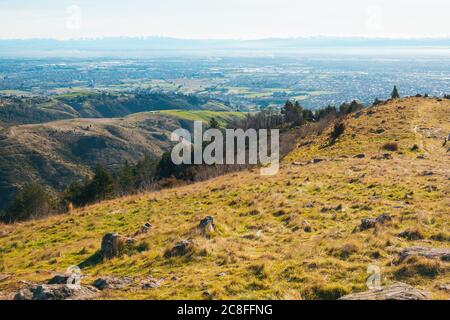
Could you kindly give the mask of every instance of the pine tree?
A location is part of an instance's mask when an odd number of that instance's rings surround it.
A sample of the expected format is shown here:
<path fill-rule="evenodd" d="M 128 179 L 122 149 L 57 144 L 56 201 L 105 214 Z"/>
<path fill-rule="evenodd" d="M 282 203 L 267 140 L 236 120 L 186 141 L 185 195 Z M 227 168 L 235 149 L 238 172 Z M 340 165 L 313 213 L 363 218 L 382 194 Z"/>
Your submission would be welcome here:
<path fill-rule="evenodd" d="M 103 200 L 108 198 L 113 195 L 114 191 L 114 182 L 112 177 L 108 171 L 101 165 L 97 165 L 95 171 L 95 175 L 88 188 L 87 188 L 93 197 L 97 200 Z"/>
<path fill-rule="evenodd" d="M 398 90 L 396 86 L 395 85 L 391 94 L 391 98 L 393 99 L 397 99 L 401 97 L 400 96 Z"/>

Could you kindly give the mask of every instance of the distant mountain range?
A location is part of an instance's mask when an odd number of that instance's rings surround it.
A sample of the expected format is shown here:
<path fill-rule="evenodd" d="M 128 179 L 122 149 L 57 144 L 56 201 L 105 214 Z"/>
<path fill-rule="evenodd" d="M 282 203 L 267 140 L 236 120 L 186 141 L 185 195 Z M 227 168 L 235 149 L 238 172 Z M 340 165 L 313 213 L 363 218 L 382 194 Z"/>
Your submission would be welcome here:
<path fill-rule="evenodd" d="M 387 38 L 350 38 L 328 37 L 286 38 L 273 38 L 254 40 L 200 40 L 159 37 L 136 38 L 130 37 L 118 37 L 116 38 L 82 39 L 66 40 L 44 39 L 34 39 L 0 40 L 0 56 L 6 57 L 29 56 L 80 56 L 87 55 L 114 56 L 137 55 L 175 55 L 185 53 L 199 54 L 235 51 L 240 52 L 251 51 L 255 53 L 260 52 L 268 52 L 275 53 L 295 50 L 325 48 L 380 48 L 384 47 L 393 48 L 450 48 L 450 38 L 393 39 Z"/>

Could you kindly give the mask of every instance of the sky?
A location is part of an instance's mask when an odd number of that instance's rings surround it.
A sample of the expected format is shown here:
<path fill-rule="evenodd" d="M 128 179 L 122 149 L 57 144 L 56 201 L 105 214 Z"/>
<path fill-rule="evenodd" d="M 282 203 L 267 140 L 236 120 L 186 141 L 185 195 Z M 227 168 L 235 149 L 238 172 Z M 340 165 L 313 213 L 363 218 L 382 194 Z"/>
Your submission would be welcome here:
<path fill-rule="evenodd" d="M 0 0 L 0 39 L 43 38 L 68 39 L 126 36 L 132 37 L 161 36 L 190 39 L 256 39 L 276 37 L 284 38 L 313 36 L 410 38 L 431 37 L 450 37 L 449 0 L 257 0 L 89 0 Z"/>

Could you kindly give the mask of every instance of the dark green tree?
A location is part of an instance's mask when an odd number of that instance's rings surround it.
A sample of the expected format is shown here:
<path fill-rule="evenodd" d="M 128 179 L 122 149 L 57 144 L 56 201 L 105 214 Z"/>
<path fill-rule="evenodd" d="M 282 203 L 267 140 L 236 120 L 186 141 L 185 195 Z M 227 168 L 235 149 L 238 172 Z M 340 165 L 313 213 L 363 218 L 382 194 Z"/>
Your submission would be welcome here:
<path fill-rule="evenodd" d="M 136 186 L 135 171 L 133 167 L 126 162 L 118 171 L 116 176 L 117 184 L 119 190 L 117 191 L 121 194 L 129 194 L 136 190 Z"/>
<path fill-rule="evenodd" d="M 391 98 L 393 99 L 397 99 L 401 97 L 400 96 L 398 90 L 396 86 L 395 85 L 391 94 Z"/>
<path fill-rule="evenodd" d="M 292 103 L 289 99 L 285 104 L 281 111 L 282 115 L 284 116 L 284 120 L 285 122 L 290 124 L 293 126 L 298 126 L 304 123 L 303 115 L 303 109 L 298 101 L 294 103 Z"/>
<path fill-rule="evenodd" d="M 86 191 L 91 192 L 92 196 L 95 201 L 107 199 L 111 197 L 114 193 L 114 181 L 112 177 L 108 171 L 101 165 L 97 165 L 95 171 L 94 177 L 88 186 Z"/>
<path fill-rule="evenodd" d="M 53 207 L 52 204 L 52 198 L 42 186 L 38 184 L 32 183 L 24 186 L 15 196 L 11 204 L 2 218 L 3 221 L 8 222 L 20 221 L 45 216 L 51 213 Z"/>

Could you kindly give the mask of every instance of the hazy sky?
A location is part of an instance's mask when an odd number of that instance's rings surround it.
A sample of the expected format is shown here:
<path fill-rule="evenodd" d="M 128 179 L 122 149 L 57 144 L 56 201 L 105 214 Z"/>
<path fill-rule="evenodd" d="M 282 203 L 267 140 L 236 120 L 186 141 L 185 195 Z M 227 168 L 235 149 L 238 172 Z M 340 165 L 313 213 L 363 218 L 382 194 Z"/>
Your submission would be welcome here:
<path fill-rule="evenodd" d="M 450 36 L 449 0 L 260 0 L 90 0 L 0 0 L 0 38 L 57 38 L 61 39 L 89 37 L 122 36 L 165 36 L 197 39 L 214 38 L 251 39 L 271 37 L 296 37 L 320 35 L 345 36 L 418 37 L 435 37 Z"/>

